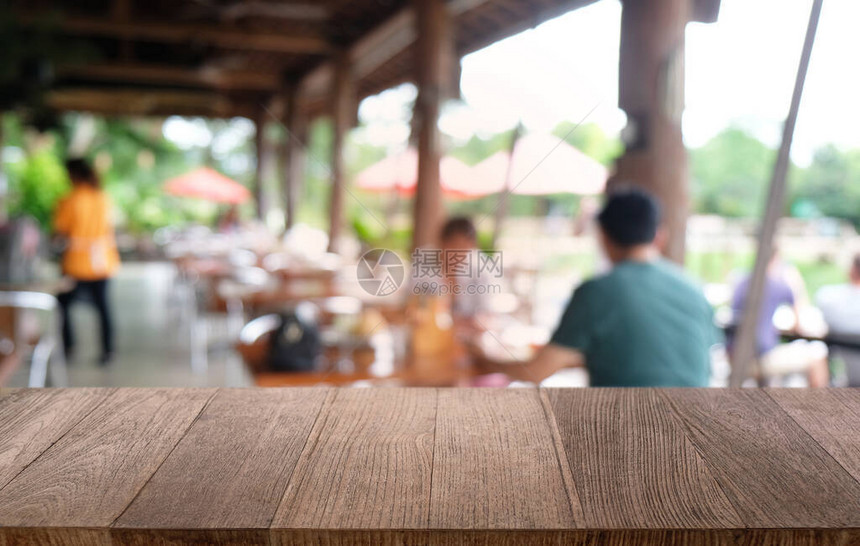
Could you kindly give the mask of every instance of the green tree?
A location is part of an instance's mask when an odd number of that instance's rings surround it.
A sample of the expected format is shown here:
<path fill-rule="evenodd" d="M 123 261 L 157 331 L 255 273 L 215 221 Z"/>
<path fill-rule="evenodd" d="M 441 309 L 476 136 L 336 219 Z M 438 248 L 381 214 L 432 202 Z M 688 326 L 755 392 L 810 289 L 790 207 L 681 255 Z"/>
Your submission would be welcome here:
<path fill-rule="evenodd" d="M 588 156 L 606 166 L 611 166 L 614 162 L 623 152 L 623 144 L 619 138 L 608 136 L 599 125 L 593 123 L 578 125 L 574 122 L 567 121 L 559 123 L 551 133 L 562 139 Z"/>
<path fill-rule="evenodd" d="M 810 166 L 796 177 L 792 186 L 792 208 L 798 208 L 802 204 L 810 205 L 819 214 L 830 217 L 845 219 L 860 227 L 860 148 L 844 152 L 833 145 L 828 145 L 817 150 Z"/>
<path fill-rule="evenodd" d="M 450 155 L 460 160 L 469 165 L 474 165 L 488 158 L 499 151 L 506 151 L 510 149 L 511 141 L 514 130 L 513 129 L 485 137 L 474 135 L 462 145 L 456 146 L 449 151 Z"/>
<path fill-rule="evenodd" d="M 696 212 L 722 215 L 732 217 L 755 217 L 761 214 L 764 197 L 776 153 L 753 136 L 738 128 L 727 128 L 715 136 L 703 146 L 697 149 L 690 150 L 693 207 Z"/>
<path fill-rule="evenodd" d="M 51 147 L 44 147 L 21 160 L 9 166 L 10 182 L 10 201 L 9 212 L 12 217 L 26 215 L 32 216 L 46 230 L 50 229 L 53 212 L 59 199 L 68 191 L 69 187 L 68 179 L 63 165 L 58 156 Z"/>

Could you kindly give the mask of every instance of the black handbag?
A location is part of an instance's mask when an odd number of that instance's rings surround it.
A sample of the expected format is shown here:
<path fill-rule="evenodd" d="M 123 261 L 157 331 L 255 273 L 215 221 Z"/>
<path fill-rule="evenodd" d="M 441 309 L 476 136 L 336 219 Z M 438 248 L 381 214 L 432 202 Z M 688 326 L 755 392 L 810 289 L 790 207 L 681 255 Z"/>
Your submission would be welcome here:
<path fill-rule="evenodd" d="M 318 359 L 321 354 L 321 343 L 319 330 L 316 324 L 302 319 L 295 312 L 280 313 L 280 325 L 271 333 L 268 364 L 270 370 L 280 372 L 309 372 L 315 370 Z"/>

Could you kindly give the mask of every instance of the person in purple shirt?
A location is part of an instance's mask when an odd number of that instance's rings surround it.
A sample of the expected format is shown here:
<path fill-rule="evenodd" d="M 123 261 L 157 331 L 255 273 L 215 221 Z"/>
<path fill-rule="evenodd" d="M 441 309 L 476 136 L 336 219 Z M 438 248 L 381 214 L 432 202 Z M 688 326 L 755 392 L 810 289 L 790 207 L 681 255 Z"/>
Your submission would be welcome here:
<path fill-rule="evenodd" d="M 822 343 L 799 340 L 786 344 L 780 344 L 780 333 L 773 321 L 777 310 L 782 306 L 790 306 L 794 312 L 796 328 L 799 326 L 798 294 L 789 279 L 788 267 L 775 252 L 768 266 L 761 312 L 758 318 L 756 330 L 756 344 L 758 359 L 758 374 L 767 378 L 787 375 L 795 373 L 806 373 L 810 387 L 825 387 L 829 381 L 826 346 Z M 733 295 L 732 306 L 735 322 L 739 323 L 747 300 L 751 278 L 747 275 L 736 287 Z"/>

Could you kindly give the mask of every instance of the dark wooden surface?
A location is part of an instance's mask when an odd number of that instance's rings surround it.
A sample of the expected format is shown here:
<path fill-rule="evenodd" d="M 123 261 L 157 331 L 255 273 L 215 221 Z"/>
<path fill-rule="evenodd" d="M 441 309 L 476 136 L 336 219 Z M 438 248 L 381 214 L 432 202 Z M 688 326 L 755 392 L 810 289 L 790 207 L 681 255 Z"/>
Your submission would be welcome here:
<path fill-rule="evenodd" d="M 860 392 L 855 390 L 451 389 L 120 389 L 0 390 L 0 545 L 35 544 L 662 544 L 859 544 L 860 536 Z"/>

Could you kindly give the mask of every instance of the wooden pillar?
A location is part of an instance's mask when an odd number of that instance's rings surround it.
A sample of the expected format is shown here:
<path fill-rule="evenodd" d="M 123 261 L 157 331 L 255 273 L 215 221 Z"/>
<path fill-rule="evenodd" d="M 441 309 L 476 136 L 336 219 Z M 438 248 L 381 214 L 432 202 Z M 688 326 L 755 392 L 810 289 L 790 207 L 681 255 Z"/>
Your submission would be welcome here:
<path fill-rule="evenodd" d="M 329 252 L 338 252 L 338 242 L 341 236 L 344 220 L 345 175 L 344 146 L 346 134 L 353 122 L 355 108 L 352 85 L 351 68 L 347 54 L 342 52 L 335 61 L 331 106 L 333 131 L 331 171 L 332 181 L 330 201 L 330 207 Z"/>
<path fill-rule="evenodd" d="M 265 128 L 266 114 L 263 108 L 260 108 L 255 119 L 255 150 L 256 160 L 254 186 L 254 195 L 256 202 L 256 214 L 258 219 L 264 219 L 267 211 L 266 194 L 264 184 L 266 149 Z"/>
<path fill-rule="evenodd" d="M 455 60 L 449 14 L 444 0 L 413 0 L 416 15 L 417 35 L 415 50 L 416 81 L 418 92 L 413 111 L 413 128 L 417 132 L 418 174 L 414 202 L 413 248 L 430 245 L 436 242 L 443 212 L 441 196 L 440 177 L 441 140 L 438 128 L 438 120 L 443 98 L 450 90 L 453 71 L 451 63 Z"/>
<path fill-rule="evenodd" d="M 283 179 L 283 189 L 285 212 L 285 228 L 289 229 L 296 223 L 297 207 L 302 182 L 304 178 L 305 160 L 305 128 L 306 124 L 298 107 L 298 91 L 294 88 L 287 91 L 284 110 L 283 123 L 285 131 L 282 154 L 284 161 L 281 167 Z"/>
<path fill-rule="evenodd" d="M 652 193 L 662 203 L 663 225 L 669 234 L 663 254 L 679 263 L 683 263 L 686 226 L 689 204 L 687 157 L 682 138 L 681 119 L 684 102 L 684 41 L 685 27 L 691 16 L 690 0 L 664 0 L 656 1 L 624 0 L 622 13 L 619 79 L 619 107 L 627 113 L 628 125 L 624 136 L 626 151 L 617 163 L 614 181 L 638 185 Z"/>

